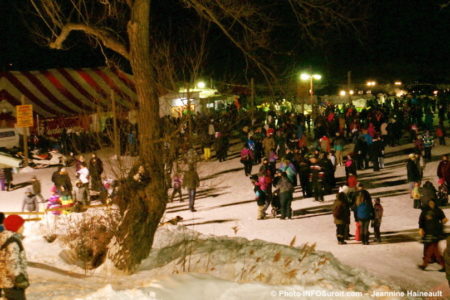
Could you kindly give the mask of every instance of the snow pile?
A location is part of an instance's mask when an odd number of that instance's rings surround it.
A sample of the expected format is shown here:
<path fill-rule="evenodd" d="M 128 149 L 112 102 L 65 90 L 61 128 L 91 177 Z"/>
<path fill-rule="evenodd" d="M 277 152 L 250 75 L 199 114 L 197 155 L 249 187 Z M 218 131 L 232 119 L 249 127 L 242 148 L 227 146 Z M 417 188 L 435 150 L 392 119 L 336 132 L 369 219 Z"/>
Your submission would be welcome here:
<path fill-rule="evenodd" d="M 127 276 L 115 271 L 110 260 L 83 279 L 70 278 L 71 284 L 62 290 L 60 286 L 62 278 L 48 273 L 33 282 L 28 294 L 30 299 L 38 299 L 45 294 L 47 299 L 114 300 L 180 299 L 180 294 L 185 299 L 261 299 L 288 298 L 300 295 L 302 299 L 321 299 L 320 295 L 324 295 L 322 299 L 342 299 L 342 293 L 359 293 L 357 299 L 370 299 L 370 294 L 374 291 L 401 291 L 398 287 L 387 284 L 364 271 L 341 264 L 330 252 L 316 251 L 314 245 L 306 244 L 296 247 L 272 243 L 260 240 L 249 240 L 245 238 L 205 235 L 182 226 L 167 225 L 159 228 L 155 236 L 154 246 L 148 258 L 144 260 L 135 274 Z M 66 272 L 70 276 L 69 272 L 84 273 L 83 269 L 62 260 L 59 255 L 64 248 L 57 240 L 50 244 L 36 235 L 27 241 L 34 248 L 46 248 L 45 253 L 39 252 L 30 253 L 30 260 L 53 265 Z M 39 232 L 35 225 L 34 233 Z M 305 292 L 313 294 L 300 294 Z"/>
<path fill-rule="evenodd" d="M 365 291 L 390 289 L 385 283 L 361 270 L 352 268 L 342 264 L 329 252 L 316 251 L 314 245 L 305 244 L 299 247 L 295 247 L 267 242 L 262 240 L 250 240 L 243 238 L 235 238 L 204 235 L 181 226 L 164 226 L 158 230 L 155 238 L 154 247 L 149 256 L 141 265 L 139 270 L 144 271 L 151 277 L 184 273 L 186 272 L 203 273 L 234 282 L 261 282 L 265 284 L 289 285 L 294 284 L 306 287 L 333 290 Z M 399 288 L 390 287 L 394 290 Z"/>
<path fill-rule="evenodd" d="M 287 286 L 275 285 L 270 285 L 259 283 L 238 283 L 217 278 L 204 274 L 198 274 L 188 273 L 166 277 L 160 280 L 153 280 L 148 287 L 136 289 L 124 290 L 114 290 L 112 286 L 108 285 L 94 293 L 82 298 L 75 298 L 79 300 L 155 300 L 159 299 L 170 300 L 207 300 L 211 299 L 222 300 L 236 300 L 240 299 L 253 300 L 289 299 L 296 298 L 311 300 L 332 299 L 375 299 L 368 293 L 330 291 L 319 289 L 305 288 L 299 285 L 291 285 Z M 390 297 L 387 299 L 402 299 L 399 297 Z"/>

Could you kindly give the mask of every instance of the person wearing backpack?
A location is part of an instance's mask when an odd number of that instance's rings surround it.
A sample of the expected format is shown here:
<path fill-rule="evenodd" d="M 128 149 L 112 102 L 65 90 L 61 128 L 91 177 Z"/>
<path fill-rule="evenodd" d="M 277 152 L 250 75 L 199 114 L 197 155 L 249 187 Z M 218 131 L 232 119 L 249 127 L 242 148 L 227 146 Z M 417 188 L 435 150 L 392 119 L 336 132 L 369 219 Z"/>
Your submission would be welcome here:
<path fill-rule="evenodd" d="M 7 229 L 0 232 L 0 289 L 3 293 L 2 296 L 9 300 L 26 300 L 25 290 L 29 285 L 27 270 L 27 262 L 25 252 L 21 240 L 24 227 L 23 227 L 25 220 L 21 217 L 17 215 L 9 215 L 4 221 L 4 228 Z"/>

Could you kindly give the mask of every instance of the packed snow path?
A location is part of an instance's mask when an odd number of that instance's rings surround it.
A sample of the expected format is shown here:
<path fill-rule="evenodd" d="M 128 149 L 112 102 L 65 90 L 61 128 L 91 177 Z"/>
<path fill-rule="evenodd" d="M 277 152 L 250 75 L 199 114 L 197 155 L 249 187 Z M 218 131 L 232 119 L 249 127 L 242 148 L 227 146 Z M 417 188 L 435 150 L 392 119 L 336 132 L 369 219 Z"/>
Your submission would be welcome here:
<path fill-rule="evenodd" d="M 244 174 L 243 167 L 238 158 L 234 158 L 222 163 L 216 161 L 199 163 L 199 171 L 202 181 L 195 205 L 197 212 L 189 212 L 185 194 L 183 203 L 176 200 L 168 204 L 165 218 L 170 219 L 179 216 L 184 217 L 182 224 L 200 232 L 217 235 L 240 236 L 252 239 L 260 239 L 288 245 L 295 235 L 298 245 L 305 243 L 316 243 L 318 250 L 330 251 L 342 262 L 351 266 L 365 269 L 381 278 L 407 289 L 421 289 L 430 290 L 438 286 L 447 286 L 445 274 L 436 271 L 441 267 L 432 263 L 425 272 L 417 268 L 417 264 L 422 262 L 423 245 L 419 243 L 418 224 L 420 210 L 414 208 L 408 192 L 406 180 L 406 160 L 409 153 L 413 152 L 412 144 L 386 148 L 385 168 L 375 173 L 372 169 L 358 171 L 358 180 L 363 183 L 374 197 L 380 197 L 385 210 L 381 226 L 382 236 L 382 243 L 375 243 L 371 234 L 371 244 L 367 246 L 352 240 L 346 245 L 338 245 L 335 235 L 335 227 L 330 209 L 336 195 L 327 195 L 324 202 L 316 202 L 311 198 L 303 198 L 297 186 L 292 205 L 294 216 L 292 220 L 269 219 L 256 221 L 257 206 L 254 200 L 254 193 L 249 179 Z M 437 187 L 436 169 L 442 154 L 450 152 L 449 146 L 435 146 L 432 152 L 433 156 L 432 161 L 427 163 L 424 173 L 424 181 L 429 180 Z M 337 167 L 336 177 L 342 181 L 345 175 L 344 166 Z M 352 215 L 351 233 L 354 233 L 354 221 Z M 450 209 L 444 209 L 445 214 L 450 218 Z M 258 172 L 259 166 L 253 166 L 253 173 Z M 446 247 L 444 240 L 440 245 L 442 250 Z"/>
<path fill-rule="evenodd" d="M 270 219 L 256 221 L 256 205 L 253 190 L 248 177 L 244 176 L 243 167 L 235 155 L 225 162 L 221 163 L 214 161 L 199 163 L 199 170 L 202 180 L 196 202 L 197 213 L 189 211 L 185 192 L 184 202 L 177 201 L 168 204 L 165 221 L 180 215 L 184 219 L 181 224 L 205 234 L 236 236 L 245 237 L 249 239 L 260 239 L 287 245 L 296 237 L 296 245 L 317 243 L 317 249 L 331 252 L 342 262 L 351 266 L 364 269 L 384 280 L 406 289 L 429 291 L 438 287 L 447 289 L 445 274 L 437 272 L 438 265 L 430 265 L 425 272 L 418 269 L 417 265 L 422 260 L 422 245 L 418 241 L 418 219 L 420 211 L 413 208 L 407 189 L 405 160 L 413 148 L 410 144 L 392 148 L 388 146 L 385 162 L 386 168 L 374 173 L 371 169 L 358 172 L 359 181 L 363 182 L 374 197 L 380 197 L 384 208 L 384 214 L 382 226 L 382 244 L 372 243 L 366 247 L 357 242 L 351 241 L 346 245 L 338 245 L 335 236 L 335 227 L 330 209 L 335 195 L 327 195 L 324 203 L 314 202 L 312 198 L 304 199 L 297 188 L 293 204 L 294 218 L 290 220 Z M 34 174 L 41 179 L 44 198 L 48 198 L 51 185 L 50 177 L 55 168 L 37 170 L 22 170 L 20 174 L 15 175 L 14 184 L 28 182 Z M 0 203 L 0 211 L 20 211 L 24 188 L 19 188 L 9 193 L 1 192 Z M 53 244 L 47 244 L 45 251 L 40 251 L 41 241 L 33 247 L 34 242 L 26 239 L 25 244 L 30 260 L 38 262 L 43 255 L 56 256 L 60 248 Z M 430 180 L 436 185 L 436 168 L 441 154 L 449 153 L 449 147 L 439 145 L 433 149 L 433 160 L 426 165 L 424 180 Z M 44 286 L 49 284 L 45 277 L 52 278 L 54 271 L 30 266 L 30 273 L 35 289 L 48 291 Z M 70 285 L 71 291 L 76 284 L 85 289 L 98 290 L 98 284 L 72 277 Z M 63 293 L 65 279 L 53 282 L 59 287 L 55 294 Z M 338 167 L 336 174 L 337 178 L 344 176 L 344 167 Z M 107 163 L 108 154 L 103 153 L 102 158 Z M 450 209 L 444 209 L 445 213 L 450 217 Z M 257 172 L 260 166 L 255 166 L 252 172 Z M 70 266 L 56 266 L 67 270 Z M 354 222 L 350 230 L 354 233 Z M 74 178 L 73 170 L 69 170 Z"/>

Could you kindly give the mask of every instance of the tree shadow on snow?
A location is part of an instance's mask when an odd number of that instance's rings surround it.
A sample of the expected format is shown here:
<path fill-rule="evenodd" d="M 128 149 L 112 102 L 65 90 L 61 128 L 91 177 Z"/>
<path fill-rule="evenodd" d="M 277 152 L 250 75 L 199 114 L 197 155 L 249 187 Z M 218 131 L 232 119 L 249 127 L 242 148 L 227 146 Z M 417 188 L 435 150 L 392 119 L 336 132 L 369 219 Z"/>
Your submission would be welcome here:
<path fill-rule="evenodd" d="M 319 216 L 328 215 L 332 214 L 332 205 L 334 204 L 324 204 L 326 205 L 322 205 L 313 207 L 298 209 L 293 211 L 293 216 L 300 216 L 296 218 L 294 219 L 297 219 L 307 218 Z"/>
<path fill-rule="evenodd" d="M 220 224 L 225 223 L 238 221 L 238 219 L 219 219 L 215 220 L 210 220 L 202 222 L 197 222 L 199 223 L 194 222 L 192 223 L 186 224 L 183 222 L 181 223 L 185 226 L 192 226 L 203 225 L 216 224 Z"/>
<path fill-rule="evenodd" d="M 201 178 L 201 182 L 202 181 L 215 178 L 219 176 L 224 174 L 229 173 L 240 171 L 243 171 L 243 167 L 239 167 L 241 168 L 235 168 L 221 171 L 217 173 L 209 175 L 205 177 Z"/>
<path fill-rule="evenodd" d="M 28 186 L 32 184 L 32 182 L 30 181 L 25 181 L 27 182 L 15 183 L 13 184 L 10 190 L 17 190 Z"/>
<path fill-rule="evenodd" d="M 420 238 L 418 234 L 418 229 L 414 228 L 415 229 L 411 229 L 396 231 L 382 231 L 381 233 L 381 237 L 382 241 L 380 244 L 404 243 L 407 242 L 417 242 L 421 239 Z M 373 236 L 373 234 L 370 235 Z"/>

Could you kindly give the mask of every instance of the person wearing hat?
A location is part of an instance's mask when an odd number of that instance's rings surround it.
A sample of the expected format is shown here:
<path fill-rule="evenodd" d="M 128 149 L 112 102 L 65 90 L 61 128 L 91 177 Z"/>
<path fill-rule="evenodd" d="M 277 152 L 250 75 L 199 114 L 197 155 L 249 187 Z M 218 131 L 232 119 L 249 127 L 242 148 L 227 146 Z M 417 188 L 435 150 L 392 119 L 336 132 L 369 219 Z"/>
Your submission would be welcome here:
<path fill-rule="evenodd" d="M 25 290 L 29 285 L 29 281 L 27 271 L 27 262 L 25 252 L 21 240 L 24 227 L 23 227 L 25 220 L 21 217 L 17 215 L 9 215 L 4 221 L 4 226 L 6 230 L 0 232 L 0 288 L 3 292 L 3 297 L 9 300 L 22 300 L 26 299 Z"/>

